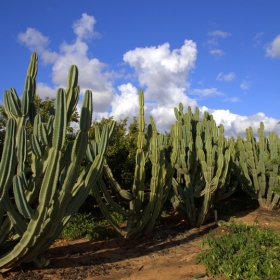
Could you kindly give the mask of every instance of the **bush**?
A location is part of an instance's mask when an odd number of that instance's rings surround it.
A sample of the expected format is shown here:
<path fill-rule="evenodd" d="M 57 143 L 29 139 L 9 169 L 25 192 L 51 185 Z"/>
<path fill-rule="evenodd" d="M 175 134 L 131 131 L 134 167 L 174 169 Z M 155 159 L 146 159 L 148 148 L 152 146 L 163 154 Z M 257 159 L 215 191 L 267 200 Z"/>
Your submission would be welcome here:
<path fill-rule="evenodd" d="M 263 228 L 255 224 L 251 225 L 240 223 L 236 223 L 232 220 L 229 225 L 224 225 L 217 230 L 211 232 L 209 236 L 201 244 L 202 247 L 206 245 L 210 247 L 197 256 L 197 261 L 206 266 L 207 271 L 214 275 L 222 274 L 228 279 L 239 279 L 254 280 L 258 279 L 275 280 L 279 280 L 280 270 L 280 235 L 271 228 Z"/>
<path fill-rule="evenodd" d="M 114 229 L 110 225 L 105 218 L 97 219 L 92 216 L 92 214 L 88 213 L 80 214 L 82 213 L 77 213 L 65 227 L 62 232 L 61 237 L 62 238 L 70 240 L 73 240 L 81 238 L 86 238 L 90 240 L 97 240 L 106 239 L 111 237 L 115 237 L 117 235 Z M 122 217 L 119 217 L 119 214 L 113 212 L 113 216 L 115 214 L 120 222 Z"/>

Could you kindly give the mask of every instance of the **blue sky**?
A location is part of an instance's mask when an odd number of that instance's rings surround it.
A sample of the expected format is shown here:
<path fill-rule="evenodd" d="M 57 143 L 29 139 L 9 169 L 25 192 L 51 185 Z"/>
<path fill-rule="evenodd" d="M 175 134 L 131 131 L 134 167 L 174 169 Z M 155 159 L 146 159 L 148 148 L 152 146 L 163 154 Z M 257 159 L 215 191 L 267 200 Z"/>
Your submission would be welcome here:
<path fill-rule="evenodd" d="M 145 90 L 146 108 L 147 117 L 152 114 L 161 130 L 168 129 L 174 121 L 173 109 L 180 101 L 186 106 L 198 107 L 203 111 L 208 110 L 213 114 L 217 122 L 224 124 L 227 135 L 232 136 L 243 134 L 246 128 L 251 126 L 256 130 L 260 121 L 264 121 L 267 131 L 275 130 L 280 134 L 280 125 L 276 125 L 280 118 L 280 105 L 278 98 L 280 91 L 280 1 L 276 0 L 227 0 L 202 0 L 198 1 L 175 0 L 171 1 L 163 0 L 85 0 L 75 1 L 69 0 L 51 1 L 17 1 L 12 0 L 0 2 L 0 33 L 1 39 L 0 66 L 0 99 L 2 103 L 4 90 L 14 87 L 21 96 L 27 66 L 31 52 L 36 51 L 39 56 L 38 88 L 37 93 L 43 98 L 47 96 L 54 97 L 58 87 L 64 87 L 68 66 L 75 63 L 79 68 L 81 93 L 90 88 L 94 95 L 94 117 L 98 118 L 112 115 L 117 119 L 138 114 L 137 90 L 141 87 Z"/>

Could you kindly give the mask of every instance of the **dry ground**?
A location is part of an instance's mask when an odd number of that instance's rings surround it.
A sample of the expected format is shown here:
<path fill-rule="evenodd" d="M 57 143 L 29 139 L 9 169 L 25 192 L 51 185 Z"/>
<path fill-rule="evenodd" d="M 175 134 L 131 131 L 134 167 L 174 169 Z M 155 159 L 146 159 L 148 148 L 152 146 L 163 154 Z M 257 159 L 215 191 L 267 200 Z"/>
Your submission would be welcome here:
<path fill-rule="evenodd" d="M 182 223 L 174 223 L 174 220 L 166 220 L 166 225 L 156 227 L 149 236 L 142 237 L 136 240 L 125 240 L 121 237 L 94 242 L 83 239 L 70 242 L 59 240 L 45 253 L 50 260 L 50 264 L 47 268 L 39 269 L 29 264 L 24 265 L 17 270 L 0 275 L 0 280 L 6 279 L 21 280 L 34 279 L 47 280 L 78 279 L 137 280 L 143 279 L 147 280 L 158 279 L 162 280 L 193 279 L 200 274 L 205 274 L 205 267 L 201 265 L 196 264 L 196 256 L 201 250 L 199 243 L 206 237 L 210 230 L 217 228 L 217 226 L 211 218 L 208 224 L 199 229 L 186 230 Z M 260 226 L 269 226 L 273 227 L 280 232 L 280 211 L 275 211 L 271 212 L 261 209 L 257 209 L 238 213 L 235 219 L 249 223 L 254 222 L 257 217 Z M 210 276 L 204 276 L 200 275 L 202 279 L 217 279 L 221 280 L 225 278 L 214 278 Z M 221 217 L 226 221 L 230 217 Z"/>

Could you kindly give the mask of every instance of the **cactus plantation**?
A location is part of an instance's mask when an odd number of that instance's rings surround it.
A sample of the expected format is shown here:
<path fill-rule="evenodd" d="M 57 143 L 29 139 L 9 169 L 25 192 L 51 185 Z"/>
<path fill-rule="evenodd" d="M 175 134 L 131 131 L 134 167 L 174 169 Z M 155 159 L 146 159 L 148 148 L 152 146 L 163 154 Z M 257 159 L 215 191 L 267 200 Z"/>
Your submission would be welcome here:
<path fill-rule="evenodd" d="M 235 139 L 225 137 L 223 125 L 217 125 L 212 115 L 206 112 L 201 116 L 198 107 L 193 112 L 190 106 L 185 113 L 183 103 L 174 109 L 175 121 L 166 135 L 158 132 L 155 121 L 150 115 L 150 123 L 146 125 L 144 107 L 144 92 L 139 90 L 139 107 L 137 141 L 134 168 L 131 172 L 132 182 L 130 188 L 125 188 L 116 179 L 109 164 L 107 152 L 117 124 L 111 120 L 101 128 L 95 125 L 93 139 L 89 139 L 89 131 L 92 125 L 92 93 L 88 89 L 84 94 L 78 128 L 73 141 L 66 141 L 67 127 L 79 101 L 78 68 L 73 64 L 69 69 L 66 89 L 59 88 L 56 95 L 55 110 L 48 111 L 49 117 L 46 122 L 37 110 L 34 101 L 36 92 L 37 54 L 32 53 L 25 81 L 24 90 L 20 99 L 15 89 L 11 88 L 4 93 L 4 106 L 7 120 L 3 150 L 0 166 L 0 269 L 2 273 L 18 267 L 23 263 L 33 262 L 40 267 L 49 265 L 49 261 L 43 254 L 60 236 L 66 225 L 79 210 L 91 192 L 102 214 L 118 234 L 127 239 L 134 239 L 152 230 L 165 207 L 170 207 L 185 220 L 185 231 L 205 225 L 219 201 L 227 199 L 238 189 L 256 200 L 261 207 L 272 211 L 279 208 L 280 198 L 279 175 L 279 159 L 280 137 L 273 132 L 265 135 L 262 122 L 256 138 L 251 127 L 246 130 L 246 139 L 239 136 Z M 118 223 L 115 213 L 122 216 L 124 223 Z"/>

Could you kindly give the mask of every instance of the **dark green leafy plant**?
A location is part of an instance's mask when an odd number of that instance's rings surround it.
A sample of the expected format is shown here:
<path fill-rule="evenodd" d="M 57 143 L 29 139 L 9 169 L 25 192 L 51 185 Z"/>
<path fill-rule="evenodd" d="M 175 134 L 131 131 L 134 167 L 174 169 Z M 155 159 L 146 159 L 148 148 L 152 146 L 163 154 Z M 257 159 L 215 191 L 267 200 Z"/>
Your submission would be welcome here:
<path fill-rule="evenodd" d="M 258 279 L 275 280 L 279 279 L 280 271 L 280 235 L 271 228 L 263 228 L 256 224 L 251 224 L 237 223 L 232 220 L 229 225 L 224 225 L 211 233 L 201 244 L 202 247 L 207 245 L 211 248 L 206 249 L 203 253 L 199 254 L 197 258 L 198 262 L 206 266 L 208 272 L 214 275 L 224 275 L 228 279 L 239 279 L 254 280 Z"/>
<path fill-rule="evenodd" d="M 62 238 L 70 240 L 73 240 L 81 238 L 86 238 L 90 240 L 100 240 L 116 236 L 116 232 L 113 228 L 107 221 L 105 218 L 98 219 L 90 213 L 77 213 L 65 227 L 62 232 L 61 235 Z M 111 214 L 117 218 L 120 222 L 124 219 L 116 213 Z"/>

